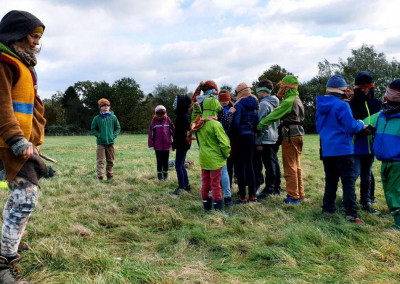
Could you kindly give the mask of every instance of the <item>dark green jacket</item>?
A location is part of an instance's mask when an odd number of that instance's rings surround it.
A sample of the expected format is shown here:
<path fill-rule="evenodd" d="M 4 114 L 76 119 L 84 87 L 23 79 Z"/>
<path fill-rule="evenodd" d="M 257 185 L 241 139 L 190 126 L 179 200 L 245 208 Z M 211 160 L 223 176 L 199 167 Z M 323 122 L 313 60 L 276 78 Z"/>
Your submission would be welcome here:
<path fill-rule="evenodd" d="M 112 111 L 110 117 L 104 117 L 100 115 L 95 116 L 92 122 L 91 127 L 91 134 L 97 137 L 97 145 L 113 145 L 116 138 L 120 132 L 120 125 L 118 120 Z"/>

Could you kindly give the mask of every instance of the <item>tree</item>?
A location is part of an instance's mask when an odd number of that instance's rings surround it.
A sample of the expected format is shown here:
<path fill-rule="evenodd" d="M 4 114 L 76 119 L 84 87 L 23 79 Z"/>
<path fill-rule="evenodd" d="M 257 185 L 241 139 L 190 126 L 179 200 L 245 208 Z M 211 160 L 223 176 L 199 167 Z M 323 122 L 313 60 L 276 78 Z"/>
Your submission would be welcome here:
<path fill-rule="evenodd" d="M 61 92 L 57 92 L 57 93 L 52 95 L 51 99 L 44 99 L 43 102 L 45 109 L 44 117 L 46 118 L 47 122 L 46 121 L 46 126 L 55 125 L 64 125 L 66 124 L 65 117 L 65 111 L 61 102 L 62 99 L 64 94 Z"/>
<path fill-rule="evenodd" d="M 88 121 L 88 113 L 87 108 L 85 108 L 76 91 L 74 87 L 70 86 L 66 90 L 61 98 L 61 104 L 65 112 L 65 118 L 66 124 L 80 128 L 84 128 L 87 129 L 90 125 L 90 121 Z"/>
<path fill-rule="evenodd" d="M 272 91 L 272 95 L 276 95 L 279 89 L 278 84 L 286 75 L 293 75 L 292 73 L 287 71 L 286 69 L 279 66 L 279 65 L 275 64 L 270 67 L 270 68 L 263 72 L 263 74 L 258 77 L 257 81 L 253 82 L 252 85 L 253 92 L 255 95 L 255 89 L 257 84 L 261 81 L 267 79 L 273 82 L 274 88 Z"/>
<path fill-rule="evenodd" d="M 187 87 L 182 88 L 175 85 L 171 83 L 168 85 L 164 85 L 161 83 L 159 84 L 158 84 L 153 92 L 154 98 L 154 107 L 157 105 L 162 105 L 167 108 L 167 112 L 170 117 L 174 122 L 175 118 L 175 115 L 173 107 L 173 104 L 177 95 L 183 95 L 187 94 L 188 90 Z"/>
<path fill-rule="evenodd" d="M 147 123 L 146 120 L 146 116 L 143 111 L 144 107 L 145 97 L 143 92 L 140 87 L 133 78 L 126 78 L 128 77 L 115 81 L 112 87 L 113 92 L 112 101 L 113 108 L 120 122 L 121 126 L 124 130 L 138 131 L 143 129 Z"/>
<path fill-rule="evenodd" d="M 346 60 L 340 59 L 338 63 L 332 64 L 325 59 L 323 64 L 320 62 L 318 66 L 324 65 L 325 69 L 320 67 L 320 73 L 330 69 L 333 71 L 329 75 L 338 74 L 342 76 L 351 87 L 354 83 L 354 79 L 358 72 L 365 71 L 370 72 L 374 79 L 375 85 L 375 93 L 377 97 L 381 97 L 384 95 L 387 85 L 395 79 L 400 77 L 400 64 L 397 60 L 393 59 L 390 61 L 387 60 L 385 54 L 381 52 L 377 52 L 373 46 L 364 44 L 358 49 L 352 49 L 352 56 L 347 58 Z M 324 75 L 328 75 L 326 71 Z"/>

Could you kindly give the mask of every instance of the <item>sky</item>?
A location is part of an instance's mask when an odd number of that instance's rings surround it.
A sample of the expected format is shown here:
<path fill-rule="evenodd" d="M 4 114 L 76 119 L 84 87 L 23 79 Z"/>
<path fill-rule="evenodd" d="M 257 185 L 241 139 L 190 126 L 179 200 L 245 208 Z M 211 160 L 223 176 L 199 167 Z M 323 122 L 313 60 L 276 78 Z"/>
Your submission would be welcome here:
<path fill-rule="evenodd" d="M 138 83 L 145 94 L 152 93 L 158 84 L 174 84 L 180 87 L 188 87 L 188 91 L 193 91 L 201 80 L 214 80 L 219 86 L 228 85 L 235 87 L 242 82 L 250 84 L 272 65 L 277 64 L 296 75 L 302 83 L 318 74 L 317 63 L 326 59 L 332 63 L 351 56 L 351 49 L 359 49 L 363 43 L 374 46 L 379 52 L 384 52 L 389 60 L 393 58 L 400 59 L 400 22 L 398 16 L 400 1 L 393 0 L 184 0 L 15 0 L 0 0 L 1 18 L 10 10 L 26 10 L 37 16 L 46 26 L 41 42 L 42 48 L 36 69 L 39 80 L 39 93 L 42 98 L 49 98 L 58 91 L 62 92 L 78 81 L 105 81 L 111 84 L 122 77 L 131 77 Z"/>

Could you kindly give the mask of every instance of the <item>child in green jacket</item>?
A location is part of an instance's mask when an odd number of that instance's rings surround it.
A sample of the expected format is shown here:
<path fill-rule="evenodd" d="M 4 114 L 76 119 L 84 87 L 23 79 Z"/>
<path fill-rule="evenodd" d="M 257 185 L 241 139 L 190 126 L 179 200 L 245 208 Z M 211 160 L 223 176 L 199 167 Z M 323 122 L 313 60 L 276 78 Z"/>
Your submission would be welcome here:
<path fill-rule="evenodd" d="M 91 134 L 97 137 L 97 176 L 100 181 L 104 180 L 103 179 L 104 160 L 105 158 L 107 163 L 106 168 L 106 175 L 108 180 L 113 179 L 113 168 L 115 157 L 114 145 L 114 141 L 120 132 L 120 125 L 118 119 L 110 109 L 110 103 L 107 99 L 103 98 L 98 101 L 98 103 L 100 110 L 100 114 L 95 117 L 94 118 L 91 125 Z"/>
<path fill-rule="evenodd" d="M 218 100 L 214 98 L 206 98 L 203 103 L 203 109 L 202 120 L 204 120 L 204 125 L 198 130 L 197 135 L 200 150 L 199 157 L 199 162 L 202 169 L 202 184 L 201 193 L 203 201 L 204 210 L 207 211 L 211 210 L 213 203 L 215 210 L 222 211 L 223 205 L 221 183 L 221 177 L 222 167 L 226 165 L 226 161 L 230 153 L 230 141 L 221 124 L 217 119 L 218 113 L 222 108 Z M 210 198 L 209 191 L 212 190 L 212 199 Z"/>

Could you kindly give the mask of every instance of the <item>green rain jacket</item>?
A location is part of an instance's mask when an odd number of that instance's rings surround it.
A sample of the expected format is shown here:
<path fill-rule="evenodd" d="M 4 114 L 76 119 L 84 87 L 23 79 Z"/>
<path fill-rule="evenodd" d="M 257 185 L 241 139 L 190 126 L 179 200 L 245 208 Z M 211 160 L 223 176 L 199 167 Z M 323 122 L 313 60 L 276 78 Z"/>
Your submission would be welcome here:
<path fill-rule="evenodd" d="M 263 119 L 260 122 L 257 127 L 258 131 L 280 119 L 283 126 L 282 131 L 282 137 L 292 137 L 303 136 L 305 133 L 303 127 L 299 124 L 305 119 L 304 107 L 299 97 L 299 93 L 296 89 L 291 89 L 285 93 L 285 98 L 282 102 L 276 109 Z M 286 83 L 293 84 L 299 84 L 297 80 L 294 76 L 286 76 L 282 81 Z"/>
<path fill-rule="evenodd" d="M 229 156 L 231 148 L 230 147 L 230 140 L 225 132 L 221 123 L 215 120 L 205 121 L 203 126 L 197 132 L 197 137 L 199 144 L 200 151 L 199 156 L 199 162 L 202 169 L 207 170 L 216 170 L 221 168 L 226 165 L 226 161 Z M 222 108 L 218 100 L 214 98 L 205 98 L 203 105 L 203 109 L 202 120 L 210 116 L 217 116 L 218 113 Z"/>
<path fill-rule="evenodd" d="M 91 127 L 91 134 L 97 138 L 97 145 L 113 145 L 116 138 L 120 132 L 120 126 L 119 122 L 117 118 L 111 110 L 111 115 L 108 117 L 104 117 L 100 115 L 95 116 L 92 122 Z"/>

